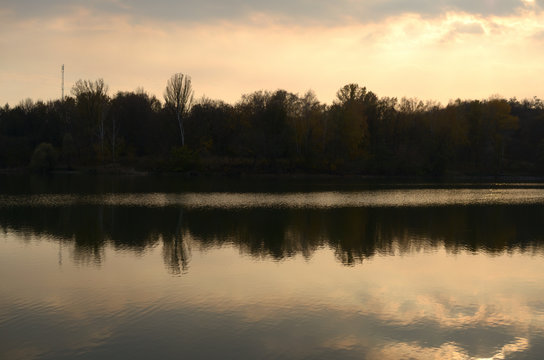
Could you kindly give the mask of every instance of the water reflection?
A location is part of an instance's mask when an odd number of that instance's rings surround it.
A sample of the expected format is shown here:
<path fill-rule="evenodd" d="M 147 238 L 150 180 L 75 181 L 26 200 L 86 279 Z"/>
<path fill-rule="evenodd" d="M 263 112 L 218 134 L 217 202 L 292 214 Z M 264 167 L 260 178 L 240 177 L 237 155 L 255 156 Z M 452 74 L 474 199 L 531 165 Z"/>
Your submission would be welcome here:
<path fill-rule="evenodd" d="M 0 244 L 0 273 L 6 274 L 0 292 L 0 358 L 176 358 L 180 348 L 188 358 L 314 358 L 419 359 L 538 358 L 544 351 L 544 227 L 540 226 L 544 217 L 544 205 L 526 194 L 509 204 L 486 200 L 470 205 L 452 202 L 438 206 L 353 206 L 338 203 L 336 194 L 324 202 L 336 206 L 300 206 L 300 201 L 291 206 L 206 206 L 182 202 L 147 204 L 151 199 L 130 194 L 105 201 L 103 195 L 56 203 L 57 198 L 41 194 L 42 203 L 27 203 L 25 194 L 17 204 L 0 204 L 0 230 L 5 233 Z M 302 203 L 309 204 L 313 194 L 306 194 Z M 159 199 L 169 198 L 165 194 L 154 194 Z"/>
<path fill-rule="evenodd" d="M 449 253 L 463 251 L 499 254 L 506 252 L 543 253 L 544 228 L 540 226 L 544 216 L 544 207 L 536 205 L 494 206 L 464 206 L 397 208 L 393 207 L 321 209 L 286 209 L 264 208 L 234 210 L 218 208 L 211 209 L 172 207 L 134 207 L 99 205 L 82 206 L 36 207 L 0 207 L 0 227 L 5 231 L 16 231 L 27 236 L 44 236 L 75 243 L 75 261 L 100 264 L 105 244 L 110 244 L 121 250 L 128 250 L 139 253 L 162 243 L 165 263 L 173 273 L 182 273 L 188 271 L 191 254 L 190 246 L 198 246 L 200 251 L 233 243 L 242 252 L 256 258 L 268 258 L 280 260 L 300 254 L 309 259 L 317 248 L 326 247 L 333 249 L 338 260 L 347 266 L 360 263 L 377 255 L 394 255 L 430 251 L 443 248 Z"/>
<path fill-rule="evenodd" d="M 164 260 L 171 273 L 178 275 L 187 271 L 191 253 L 191 249 L 189 243 L 184 239 L 183 218 L 183 210 L 181 207 L 178 212 L 179 212 L 178 220 L 174 232 L 170 234 L 164 233 L 161 235 L 163 242 L 163 254 Z"/>
<path fill-rule="evenodd" d="M 107 193 L 91 195 L 59 194 L 11 195 L 0 195 L 0 207 L 33 206 L 37 207 L 80 206 L 88 205 L 157 207 L 178 206 L 186 208 L 219 208 L 223 209 L 256 208 L 335 208 L 358 207 L 418 207 L 468 205 L 497 205 L 544 204 L 544 189 L 525 188 L 517 189 L 504 188 L 500 189 L 480 189 L 469 188 L 465 189 L 387 189 L 367 191 L 333 192 L 267 193 L 155 193 Z"/>
<path fill-rule="evenodd" d="M 161 276 L 163 269 L 154 265 L 154 254 L 161 256 L 160 246 L 146 253 L 141 260 L 138 256 L 119 256 L 120 252 L 107 247 L 108 265 L 98 271 L 89 266 L 73 271 L 55 272 L 55 264 L 20 263 L 23 252 L 4 247 L 12 260 L 0 252 L 0 269 L 8 268 L 17 273 L 24 283 L 7 278 L 0 293 L 0 328 L 8 336 L 0 340 L 0 355 L 14 355 L 14 343 L 21 349 L 23 344 L 39 358 L 94 358 L 145 357 L 176 358 L 181 347 L 188 358 L 281 358 L 390 359 L 409 358 L 424 359 L 443 358 L 447 359 L 508 358 L 536 358 L 543 351 L 544 309 L 543 293 L 544 275 L 540 257 L 501 254 L 489 259 L 485 255 L 464 253 L 452 256 L 441 250 L 416 255 L 375 257 L 363 266 L 345 267 L 332 258 L 328 249 L 317 249 L 309 261 L 294 257 L 279 264 L 239 256 L 238 249 L 231 246 L 193 253 L 190 272 L 183 277 Z M 23 249 L 27 258 L 48 248 L 41 243 Z M 3 312 L 6 303 L 10 303 L 9 312 Z M 4 358 L 29 358 L 15 355 Z"/>

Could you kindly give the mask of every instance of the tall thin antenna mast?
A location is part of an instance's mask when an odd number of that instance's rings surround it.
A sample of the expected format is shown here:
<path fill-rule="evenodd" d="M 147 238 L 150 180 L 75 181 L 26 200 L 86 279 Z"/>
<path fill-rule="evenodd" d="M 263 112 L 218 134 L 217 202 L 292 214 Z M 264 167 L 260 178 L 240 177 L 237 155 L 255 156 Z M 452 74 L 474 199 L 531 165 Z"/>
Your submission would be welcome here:
<path fill-rule="evenodd" d="M 62 94 L 61 101 L 64 101 L 64 64 L 62 64 Z"/>

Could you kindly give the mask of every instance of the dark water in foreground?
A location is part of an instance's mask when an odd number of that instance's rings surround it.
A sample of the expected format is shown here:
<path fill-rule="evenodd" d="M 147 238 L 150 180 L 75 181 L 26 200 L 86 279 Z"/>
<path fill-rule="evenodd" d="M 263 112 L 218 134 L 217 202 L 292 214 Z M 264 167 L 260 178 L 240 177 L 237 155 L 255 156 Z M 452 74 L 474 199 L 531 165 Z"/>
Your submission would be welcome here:
<path fill-rule="evenodd" d="M 246 181 L 188 180 L 181 178 L 83 178 L 66 176 L 53 178 L 0 177 L 0 359 L 101 359 L 110 358 L 147 359 L 151 358 L 278 359 L 540 359 L 544 352 L 544 184 L 383 184 L 337 183 L 327 180 L 279 182 L 275 181 Z"/>

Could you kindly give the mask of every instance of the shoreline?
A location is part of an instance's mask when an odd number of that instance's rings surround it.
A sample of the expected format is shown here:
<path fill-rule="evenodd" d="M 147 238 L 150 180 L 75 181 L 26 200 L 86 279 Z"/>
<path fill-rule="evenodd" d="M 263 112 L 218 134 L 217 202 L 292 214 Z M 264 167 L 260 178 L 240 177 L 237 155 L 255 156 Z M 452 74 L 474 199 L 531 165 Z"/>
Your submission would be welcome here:
<path fill-rule="evenodd" d="M 381 175 L 359 174 L 345 174 L 339 173 L 335 174 L 314 172 L 310 173 L 301 172 L 277 173 L 255 172 L 246 171 L 234 172 L 188 171 L 183 172 L 165 171 L 144 171 L 126 167 L 118 167 L 105 166 L 101 167 L 86 167 L 70 169 L 57 169 L 47 172 L 34 172 L 29 168 L 8 168 L 0 169 L 0 176 L 20 175 L 37 176 L 80 176 L 84 175 L 93 176 L 117 176 L 122 177 L 127 176 L 148 177 L 146 176 L 169 177 L 223 179 L 296 180 L 338 180 L 351 181 L 358 180 L 366 182 L 387 182 L 396 181 L 408 183 L 422 181 L 433 183 L 459 183 L 463 182 L 486 183 L 500 182 L 507 183 L 518 183 L 522 182 L 535 183 L 544 182 L 544 176 L 540 176 L 520 174 L 482 175 L 448 174 L 440 176 L 410 175 Z"/>

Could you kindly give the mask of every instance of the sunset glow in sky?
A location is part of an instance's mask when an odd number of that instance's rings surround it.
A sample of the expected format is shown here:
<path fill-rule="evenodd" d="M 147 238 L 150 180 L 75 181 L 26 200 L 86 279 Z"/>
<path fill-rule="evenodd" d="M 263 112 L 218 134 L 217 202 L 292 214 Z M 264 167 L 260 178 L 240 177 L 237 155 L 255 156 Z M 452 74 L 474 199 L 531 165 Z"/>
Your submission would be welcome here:
<path fill-rule="evenodd" d="M 454 98 L 479 99 L 498 94 L 508 98 L 544 97 L 542 82 L 544 71 L 544 0 L 284 0 L 269 1 L 223 0 L 182 1 L 164 0 L 147 1 L 139 0 L 5 0 L 0 3 L 0 103 L 14 105 L 27 98 L 47 100 L 61 98 L 61 65 L 65 64 L 66 94 L 77 80 L 103 78 L 110 88 L 110 95 L 140 87 L 161 99 L 167 79 L 174 73 L 181 72 L 191 75 L 196 95 L 236 102 L 242 94 L 262 89 L 269 90 L 284 89 L 298 94 L 312 88 L 322 102 L 330 103 L 341 86 L 354 82 L 366 87 L 380 96 L 413 97 L 438 100 L 445 103 Z"/>

